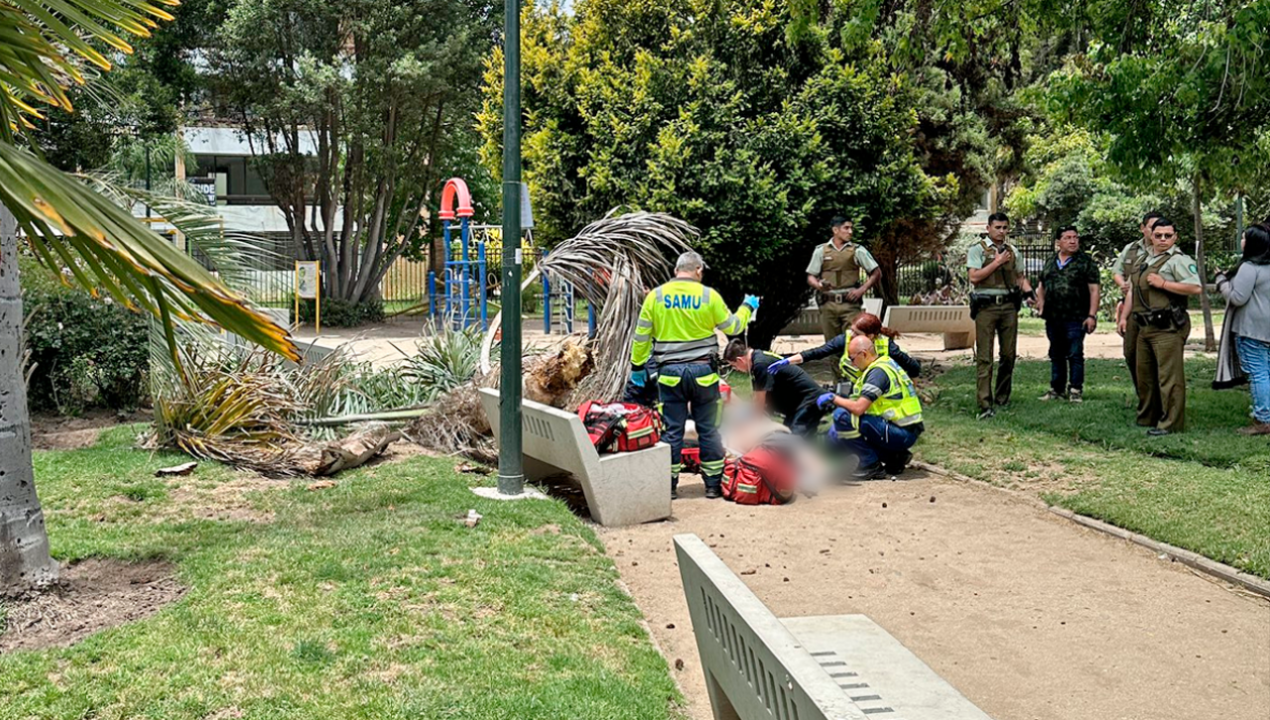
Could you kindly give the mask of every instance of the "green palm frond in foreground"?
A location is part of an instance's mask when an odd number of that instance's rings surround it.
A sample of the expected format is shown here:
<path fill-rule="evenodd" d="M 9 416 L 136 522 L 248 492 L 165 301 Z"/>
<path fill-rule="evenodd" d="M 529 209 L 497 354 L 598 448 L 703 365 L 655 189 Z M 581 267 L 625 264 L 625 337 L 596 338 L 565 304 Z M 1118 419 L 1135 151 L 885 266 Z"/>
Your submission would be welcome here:
<path fill-rule="evenodd" d="M 172 317 L 210 321 L 269 350 L 297 360 L 299 354 L 287 331 L 247 305 L 245 300 L 108 198 L 44 162 L 28 148 L 28 117 L 39 117 L 42 106 L 73 110 L 66 89 L 84 82 L 83 63 L 89 63 L 108 71 L 112 63 L 90 41 L 102 42 L 120 52 L 131 52 L 124 35 L 148 36 L 158 20 L 173 19 L 159 4 L 176 5 L 174 0 L 154 4 L 141 0 L 0 0 L 0 201 L 12 211 L 37 257 L 52 269 L 68 269 L 78 283 L 95 292 L 104 291 L 132 307 L 139 307 L 170 323 Z"/>

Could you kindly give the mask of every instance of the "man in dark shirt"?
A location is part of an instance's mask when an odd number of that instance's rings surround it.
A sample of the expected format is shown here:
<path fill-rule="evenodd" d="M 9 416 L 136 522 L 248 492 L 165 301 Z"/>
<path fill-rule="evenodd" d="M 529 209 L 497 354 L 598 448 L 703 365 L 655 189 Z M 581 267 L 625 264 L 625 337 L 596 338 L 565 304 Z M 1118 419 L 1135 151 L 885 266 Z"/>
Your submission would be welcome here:
<path fill-rule="evenodd" d="M 825 390 L 800 367 L 787 364 L 771 374 L 767 370 L 772 363 L 781 360 L 781 356 L 768 352 L 749 348 L 743 340 L 738 338 L 731 341 L 724 350 L 724 360 L 737 371 L 750 373 L 755 402 L 767 412 L 781 415 L 786 426 L 794 433 L 810 439 L 815 435 L 824 413 L 816 404 L 817 397 Z"/>
<path fill-rule="evenodd" d="M 1074 226 L 1065 226 L 1058 231 L 1058 252 L 1043 266 L 1036 291 L 1036 308 L 1044 319 L 1050 344 L 1051 376 L 1051 389 L 1039 399 L 1046 401 L 1066 398 L 1075 403 L 1082 402 L 1084 375 L 1083 345 L 1085 336 L 1095 330 L 1100 293 L 1100 272 L 1093 260 L 1081 250 L 1078 232 Z"/>

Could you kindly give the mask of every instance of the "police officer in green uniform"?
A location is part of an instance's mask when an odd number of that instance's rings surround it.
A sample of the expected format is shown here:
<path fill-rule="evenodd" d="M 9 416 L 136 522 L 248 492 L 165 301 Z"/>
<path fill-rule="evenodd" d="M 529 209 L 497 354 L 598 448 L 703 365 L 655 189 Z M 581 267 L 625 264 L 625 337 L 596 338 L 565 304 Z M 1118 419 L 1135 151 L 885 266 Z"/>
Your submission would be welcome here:
<path fill-rule="evenodd" d="M 879 281 L 881 274 L 880 267 L 867 249 L 852 242 L 854 226 L 852 220 L 843 216 L 836 216 L 831 220 L 832 236 L 830 241 L 816 247 L 807 270 L 807 283 L 817 290 L 817 300 L 821 316 L 822 330 L 826 343 L 846 331 L 854 320 L 863 310 L 863 300 L 869 289 Z M 865 271 L 867 278 L 861 285 L 860 269 Z"/>
<path fill-rule="evenodd" d="M 859 464 L 854 477 L 863 480 L 902 473 L 912 456 L 910 450 L 924 430 L 921 402 L 911 380 L 894 359 L 878 355 L 874 344 L 867 336 L 853 338 L 848 350 L 852 362 L 860 372 L 850 399 L 825 392 L 816 403 L 826 409 L 835 406 L 833 424 L 829 431 L 830 444 L 847 450 L 858 457 Z"/>
<path fill-rule="evenodd" d="M 971 312 L 976 325 L 975 359 L 977 370 L 977 396 L 980 420 L 990 418 L 995 414 L 994 407 L 1008 405 L 1012 389 L 1012 377 L 1017 355 L 1018 313 L 1025 299 L 1031 299 L 1034 295 L 1016 248 L 1005 240 L 1010 226 L 1007 214 L 997 212 L 988 217 L 988 238 L 971 245 L 967 257 L 969 278 L 974 287 L 970 297 Z M 1000 357 L 995 386 L 993 382 L 993 347 L 995 339 L 1000 341 Z"/>
<path fill-rule="evenodd" d="M 1122 331 L 1129 322 L 1138 324 L 1136 356 L 1138 405 L 1137 424 L 1149 428 L 1147 435 L 1160 436 L 1183 431 L 1185 426 L 1186 381 L 1184 366 L 1184 345 L 1191 329 L 1187 308 L 1188 297 L 1203 292 L 1194 260 L 1176 248 L 1176 229 L 1170 221 L 1161 217 L 1153 224 L 1153 252 L 1141 263 L 1130 279 L 1129 295 L 1119 320 Z"/>
<path fill-rule="evenodd" d="M 1128 298 L 1130 287 L 1130 279 L 1139 271 L 1142 261 L 1152 254 L 1153 246 L 1153 225 L 1162 215 L 1157 212 L 1149 212 L 1144 216 L 1140 229 L 1142 235 L 1141 239 L 1128 243 L 1117 256 L 1113 266 L 1113 276 L 1124 298 Z M 1136 375 L 1136 347 L 1138 330 L 1136 324 L 1129 322 L 1122 332 L 1118 329 L 1123 338 L 1123 353 L 1135 393 L 1137 392 Z"/>
<path fill-rule="evenodd" d="M 656 379 L 660 411 L 666 426 L 661 439 L 671 447 L 671 496 L 677 497 L 678 476 L 683 467 L 681 456 L 685 426 L 688 419 L 693 419 L 699 438 L 700 458 L 706 498 L 720 498 L 724 453 L 718 429 L 722 408 L 721 403 L 717 330 L 729 336 L 742 333 L 760 302 L 756 296 L 747 295 L 735 314 L 729 310 L 718 292 L 701 284 L 705 263 L 699 254 L 687 251 L 678 258 L 673 279 L 648 293 L 643 303 L 631 352 L 631 384 L 642 388 L 648 381 L 647 365 L 651 359 L 658 372 Z"/>

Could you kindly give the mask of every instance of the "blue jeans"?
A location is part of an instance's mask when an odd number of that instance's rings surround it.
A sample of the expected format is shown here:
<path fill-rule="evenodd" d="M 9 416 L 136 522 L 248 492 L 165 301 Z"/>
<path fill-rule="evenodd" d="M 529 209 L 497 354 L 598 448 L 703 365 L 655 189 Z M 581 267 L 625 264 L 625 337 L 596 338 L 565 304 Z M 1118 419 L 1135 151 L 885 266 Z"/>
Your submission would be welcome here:
<path fill-rule="evenodd" d="M 1270 343 L 1243 336 L 1236 336 L 1236 347 L 1242 369 L 1249 377 L 1253 409 L 1252 416 L 1257 423 L 1270 423 Z"/>
<path fill-rule="evenodd" d="M 899 458 L 916 443 L 920 433 L 894 424 L 877 415 L 865 414 L 859 418 L 859 437 L 832 441 L 836 446 L 845 449 L 858 457 L 860 469 L 874 467 L 880 464 L 887 464 Z M 843 409 L 837 409 L 833 417 L 835 430 L 849 431 L 852 426 L 852 419 L 849 412 Z"/>
<path fill-rule="evenodd" d="M 1050 345 L 1049 355 L 1051 363 L 1051 387 L 1055 393 L 1064 394 L 1069 388 L 1079 390 L 1083 389 L 1085 366 L 1083 347 L 1085 335 L 1083 320 L 1047 320 L 1045 324 L 1046 332 Z"/>
<path fill-rule="evenodd" d="M 718 374 L 708 364 L 702 363 L 672 364 L 660 367 L 657 382 L 659 409 L 666 427 L 660 439 L 671 447 L 671 481 L 672 489 L 677 487 L 679 473 L 682 469 L 682 451 L 685 425 L 689 417 L 694 421 L 699 440 L 700 463 L 704 482 L 707 487 L 721 486 L 724 461 L 724 450 L 718 430 L 722 408 Z"/>

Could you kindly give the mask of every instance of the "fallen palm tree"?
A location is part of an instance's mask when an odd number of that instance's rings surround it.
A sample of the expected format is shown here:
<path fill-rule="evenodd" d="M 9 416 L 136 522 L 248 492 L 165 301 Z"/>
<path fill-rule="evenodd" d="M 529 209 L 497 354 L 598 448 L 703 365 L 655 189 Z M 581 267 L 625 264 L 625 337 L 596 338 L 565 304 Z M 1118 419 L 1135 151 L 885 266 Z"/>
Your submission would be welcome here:
<path fill-rule="evenodd" d="M 601 310 L 597 322 L 597 336 L 587 341 L 569 337 L 556 351 L 543 353 L 524 364 L 525 398 L 561 407 L 575 406 L 579 399 L 617 400 L 622 395 L 629 374 L 628 350 L 646 293 L 671 275 L 671 258 L 690 249 L 689 241 L 699 233 L 692 225 L 664 213 L 636 212 L 616 215 L 616 209 L 551 250 L 522 283 L 522 292 L 538 281 L 544 271 L 555 282 L 571 282 L 576 293 Z M 402 432 L 404 436 L 435 452 L 465 455 L 492 464 L 497 457 L 490 426 L 479 401 L 478 388 L 497 386 L 497 366 L 491 362 L 492 347 L 501 324 L 501 310 L 485 335 L 480 352 L 480 371 L 473 381 L 442 396 L 432 408 Z"/>
<path fill-rule="evenodd" d="M 690 249 L 689 241 L 700 234 L 692 225 L 664 213 L 636 212 L 616 215 L 616 208 L 603 218 L 585 227 L 581 232 L 552 249 L 522 284 L 522 293 L 545 273 L 555 282 L 562 281 L 572 284 L 574 291 L 600 310 L 596 336 L 587 343 L 594 371 L 579 380 L 570 397 L 612 401 L 620 398 L 629 376 L 629 363 L 626 356 L 644 298 L 648 291 L 669 277 L 672 266 L 671 258 Z M 489 350 L 499 326 L 500 312 L 486 334 L 481 356 L 481 372 L 488 377 L 493 371 Z"/>

